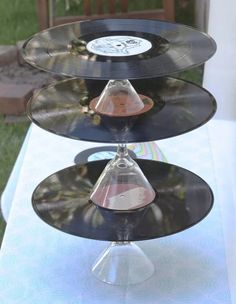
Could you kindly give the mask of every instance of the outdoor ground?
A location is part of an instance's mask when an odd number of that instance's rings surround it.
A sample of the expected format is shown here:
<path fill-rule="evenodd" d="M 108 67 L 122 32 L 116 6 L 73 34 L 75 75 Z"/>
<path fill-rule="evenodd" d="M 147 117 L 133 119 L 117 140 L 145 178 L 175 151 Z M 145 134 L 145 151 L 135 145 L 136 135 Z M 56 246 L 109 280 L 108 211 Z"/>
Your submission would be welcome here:
<path fill-rule="evenodd" d="M 38 27 L 36 11 L 35 1 L 31 0 L 0 0 L 0 45 L 14 45 L 19 41 L 27 38 L 38 31 Z M 23 122 L 10 123 L 5 124 L 3 115 L 0 114 L 0 196 L 4 188 L 27 131 L 29 123 L 26 117 Z M 0 82 L 13 83 L 35 83 L 39 86 L 50 80 L 50 76 L 42 72 L 40 72 L 28 67 L 20 67 L 15 63 L 0 68 Z M 185 24 L 193 25 L 193 12 L 194 0 L 176 0 L 176 21 Z M 130 5 L 136 9 L 155 8 L 161 3 L 161 0 L 142 1 L 138 0 L 131 0 Z M 183 73 L 177 76 L 191 80 L 197 83 L 201 83 L 202 68 L 198 68 Z M 76 14 L 78 7 L 78 0 L 71 0 L 71 10 L 66 14 Z M 0 215 L 0 244 L 4 231 L 5 224 Z M 65 13 L 63 0 L 61 0 L 57 13 L 61 15 Z"/>

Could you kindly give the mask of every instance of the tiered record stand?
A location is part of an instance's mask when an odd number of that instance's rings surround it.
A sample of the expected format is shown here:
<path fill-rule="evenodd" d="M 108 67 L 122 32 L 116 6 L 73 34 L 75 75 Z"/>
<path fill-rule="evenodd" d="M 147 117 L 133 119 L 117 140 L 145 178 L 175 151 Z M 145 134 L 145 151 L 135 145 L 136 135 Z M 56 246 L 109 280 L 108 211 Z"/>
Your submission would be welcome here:
<path fill-rule="evenodd" d="M 112 242 L 106 251 L 95 261 L 92 271 L 95 276 L 105 282 L 113 284 L 133 284 L 148 279 L 154 272 L 154 265 L 133 241 L 147 240 L 165 236 L 185 230 L 202 220 L 211 210 L 213 203 L 213 195 L 209 186 L 200 177 L 185 169 L 171 164 L 151 160 L 131 159 L 125 144 L 133 142 L 145 142 L 167 138 L 188 132 L 206 123 L 215 114 L 216 106 L 215 98 L 206 90 L 192 83 L 179 79 L 164 76 L 202 64 L 213 55 L 216 49 L 215 42 L 207 35 L 187 26 L 155 20 L 117 19 L 107 19 L 72 23 L 48 29 L 35 35 L 26 42 L 23 51 L 25 60 L 37 68 L 63 75 L 73 77 L 53 84 L 35 93 L 28 105 L 28 114 L 32 121 L 44 129 L 59 135 L 79 140 L 118 144 L 117 153 L 114 159 L 89 162 L 66 168 L 49 176 L 37 186 L 32 196 L 33 206 L 40 218 L 50 225 L 62 231 L 81 237 Z"/>

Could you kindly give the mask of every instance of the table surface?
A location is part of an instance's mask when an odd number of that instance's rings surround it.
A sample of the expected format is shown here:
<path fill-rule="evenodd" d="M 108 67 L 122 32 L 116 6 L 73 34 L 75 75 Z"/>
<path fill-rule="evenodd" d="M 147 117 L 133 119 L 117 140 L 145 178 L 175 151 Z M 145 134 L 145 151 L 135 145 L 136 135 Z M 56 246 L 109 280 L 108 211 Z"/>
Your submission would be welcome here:
<path fill-rule="evenodd" d="M 98 254 L 110 243 L 85 239 L 65 234 L 49 226 L 40 220 L 34 212 L 31 205 L 31 195 L 38 183 L 52 173 L 73 164 L 74 157 L 79 151 L 100 145 L 63 138 L 46 132 L 33 125 L 23 148 L 25 151 L 12 200 L 12 204 L 0 254 L 0 303 L 4 304 L 13 303 L 52 303 L 57 304 L 64 303 L 68 304 L 81 303 L 92 304 L 103 303 L 160 303 L 164 304 L 185 303 L 197 304 L 208 303 L 232 304 L 236 303 L 235 285 L 236 281 L 236 237 L 233 230 L 236 218 L 235 206 L 236 200 L 236 193 L 234 185 L 236 178 L 236 160 L 233 154 L 236 147 L 236 140 L 235 136 L 236 124 L 231 122 L 213 120 L 205 126 L 187 134 L 170 139 L 159 141 L 158 144 L 170 163 L 176 164 L 190 170 L 199 175 L 208 182 L 214 191 L 215 203 L 212 211 L 209 216 L 197 225 L 181 233 L 159 239 L 137 242 L 156 266 L 156 271 L 153 277 L 141 284 L 125 286 L 112 286 L 98 281 L 91 273 L 90 268 Z"/>

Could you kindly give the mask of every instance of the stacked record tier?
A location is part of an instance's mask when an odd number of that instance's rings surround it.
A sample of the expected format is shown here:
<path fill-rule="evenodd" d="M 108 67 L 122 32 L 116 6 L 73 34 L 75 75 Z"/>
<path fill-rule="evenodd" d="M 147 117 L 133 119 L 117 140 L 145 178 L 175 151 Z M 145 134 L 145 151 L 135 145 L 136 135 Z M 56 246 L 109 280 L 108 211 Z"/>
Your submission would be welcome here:
<path fill-rule="evenodd" d="M 24 56 L 26 61 L 37 68 L 62 75 L 78 77 L 86 79 L 136 79 L 157 77 L 169 75 L 201 64 L 208 60 L 215 52 L 216 46 L 214 40 L 207 35 L 187 26 L 173 23 L 155 20 L 125 19 L 103 19 L 105 20 L 85 21 L 59 26 L 43 31 L 29 39 L 24 46 Z"/>
<path fill-rule="evenodd" d="M 37 68 L 66 76 L 75 77 L 58 82 L 43 88 L 35 93 L 28 105 L 28 113 L 31 120 L 44 129 L 53 133 L 73 139 L 98 142 L 119 143 L 116 157 L 108 163 L 104 161 L 89 162 L 64 169 L 48 177 L 35 189 L 32 200 L 35 211 L 43 220 L 54 227 L 71 234 L 88 238 L 118 242 L 126 242 L 151 239 L 179 232 L 197 223 L 207 215 L 213 205 L 213 196 L 210 188 L 205 181 L 190 171 L 170 164 L 148 160 L 138 160 L 134 162 L 127 153 L 126 143 L 135 142 L 144 142 L 168 138 L 188 132 L 206 123 L 216 112 L 216 103 L 214 97 L 206 90 L 190 82 L 166 76 L 202 64 L 214 54 L 216 46 L 212 38 L 190 27 L 173 23 L 154 20 L 120 19 L 101 20 L 77 22 L 48 29 L 32 37 L 25 43 L 23 53 L 26 61 Z M 100 279 L 104 264 L 100 261 L 94 268 Z M 150 268 L 149 274 L 153 273 L 149 261 L 145 267 Z M 137 282 L 134 277 L 130 282 Z M 109 80 L 107 86 L 105 80 Z"/>
<path fill-rule="evenodd" d="M 70 138 L 81 140 L 97 142 L 116 143 L 142 142 L 151 141 L 172 137 L 192 130 L 199 127 L 208 121 L 214 114 L 216 110 L 216 103 L 214 98 L 209 92 L 194 84 L 183 80 L 167 77 L 162 78 L 157 78 L 131 81 L 137 92 L 152 98 L 154 105 L 151 110 L 141 115 L 125 117 L 110 117 L 102 115 L 91 110 L 89 106 L 90 101 L 96 96 L 100 95 L 105 85 L 105 81 L 93 80 L 69 79 L 55 83 L 36 92 L 31 100 L 28 104 L 28 114 L 32 121 L 47 131 Z"/>
<path fill-rule="evenodd" d="M 33 205 L 36 212 L 42 219 L 50 225 L 67 233 L 82 237 L 100 240 L 117 241 L 136 241 L 156 238 L 172 234 L 186 229 L 197 223 L 207 215 L 212 208 L 213 200 L 213 196 L 210 188 L 200 177 L 187 170 L 180 167 L 162 162 L 147 160 L 136 160 L 153 187 L 158 192 L 154 202 L 146 207 L 131 211 L 112 211 L 105 208 L 99 208 L 90 201 L 89 196 L 93 186 L 107 163 L 107 160 L 91 162 L 83 165 L 69 167 L 53 174 L 40 183 L 33 193 Z"/>

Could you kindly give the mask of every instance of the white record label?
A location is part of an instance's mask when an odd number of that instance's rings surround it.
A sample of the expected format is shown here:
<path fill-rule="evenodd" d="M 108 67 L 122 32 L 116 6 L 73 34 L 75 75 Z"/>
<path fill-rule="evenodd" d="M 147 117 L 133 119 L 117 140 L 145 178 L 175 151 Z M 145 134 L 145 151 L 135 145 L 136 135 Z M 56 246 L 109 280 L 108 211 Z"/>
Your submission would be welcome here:
<path fill-rule="evenodd" d="M 106 56 L 112 56 L 119 57 L 136 55 L 141 54 L 149 50 L 152 46 L 151 42 L 145 39 L 137 37 L 131 36 L 126 36 L 122 35 L 124 36 L 108 36 L 95 39 L 88 42 L 87 46 L 87 50 L 92 53 L 99 55 Z"/>
<path fill-rule="evenodd" d="M 102 151 L 94 153 L 88 157 L 88 161 L 93 161 L 97 160 L 110 159 L 114 158 L 116 154 L 116 152 L 110 151 Z"/>

